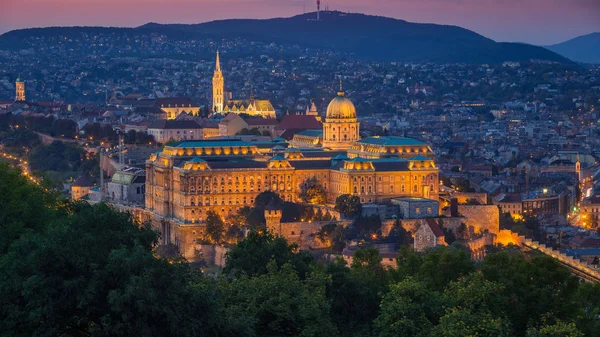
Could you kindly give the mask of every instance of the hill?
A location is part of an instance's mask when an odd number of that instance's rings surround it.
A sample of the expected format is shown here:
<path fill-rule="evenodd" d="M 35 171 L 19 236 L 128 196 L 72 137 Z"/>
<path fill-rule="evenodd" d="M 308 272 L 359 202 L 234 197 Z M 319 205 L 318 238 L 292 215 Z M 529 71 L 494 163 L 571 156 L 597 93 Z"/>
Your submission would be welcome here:
<path fill-rule="evenodd" d="M 590 34 L 577 37 L 564 42 L 546 47 L 550 50 L 574 61 L 588 63 L 600 64 L 600 32 Z"/>
<path fill-rule="evenodd" d="M 0 48 L 22 48 L 25 38 L 45 34 L 51 34 L 90 33 L 95 29 L 112 35 L 155 33 L 163 34 L 174 40 L 190 41 L 204 38 L 223 39 L 243 38 L 249 41 L 272 42 L 319 49 L 332 50 L 365 60 L 450 63 L 500 63 L 506 61 L 527 61 L 531 59 L 568 63 L 569 60 L 544 48 L 525 44 L 509 43 L 499 43 L 466 29 L 455 26 L 415 23 L 384 17 L 328 11 L 322 13 L 320 21 L 314 20 L 315 14 L 311 13 L 287 18 L 278 18 L 261 20 L 245 19 L 223 20 L 191 25 L 175 24 L 167 25 L 152 23 L 135 28 L 101 28 L 79 27 L 42 28 L 13 31 L 0 36 Z"/>

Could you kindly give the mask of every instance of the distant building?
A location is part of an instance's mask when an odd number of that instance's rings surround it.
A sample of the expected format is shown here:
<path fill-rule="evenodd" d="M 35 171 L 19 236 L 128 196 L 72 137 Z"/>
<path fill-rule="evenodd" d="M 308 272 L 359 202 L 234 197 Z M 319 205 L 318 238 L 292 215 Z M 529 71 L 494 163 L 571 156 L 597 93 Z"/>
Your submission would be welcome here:
<path fill-rule="evenodd" d="M 406 219 L 413 219 L 435 217 L 439 216 L 439 202 L 435 200 L 423 198 L 394 198 L 390 201 L 394 204 L 399 206 L 400 213 L 399 214 L 401 218 Z"/>
<path fill-rule="evenodd" d="M 89 177 L 81 176 L 75 180 L 71 186 L 71 196 L 72 200 L 79 200 L 85 197 L 91 193 L 91 189 L 93 185 Z"/>
<path fill-rule="evenodd" d="M 276 114 L 274 108 L 269 100 L 256 100 L 252 92 L 248 100 L 225 100 L 224 79 L 220 64 L 220 58 L 219 53 L 217 50 L 215 68 L 213 78 L 213 112 L 223 114 L 231 113 L 240 114 L 244 113 L 253 116 L 260 116 L 266 118 L 275 118 Z"/>
<path fill-rule="evenodd" d="M 448 245 L 445 241 L 445 236 L 443 231 L 435 219 L 426 219 L 426 221 L 421 224 L 416 231 L 414 235 L 414 249 L 419 252 L 422 252 L 430 248 L 435 247 L 439 245 Z"/>
<path fill-rule="evenodd" d="M 242 130 L 248 128 L 248 124 L 237 114 L 233 113 L 229 113 L 219 124 L 219 136 L 234 136 Z"/>
<path fill-rule="evenodd" d="M 19 76 L 16 81 L 16 89 L 15 102 L 25 102 L 25 83 L 21 78 L 20 76 Z"/>
<path fill-rule="evenodd" d="M 204 139 L 204 135 L 203 130 L 197 122 L 193 120 L 156 120 L 148 129 L 148 134 L 154 138 L 157 143 L 165 143 L 171 140 L 195 140 Z"/>
<path fill-rule="evenodd" d="M 200 110 L 200 106 L 196 105 L 190 98 L 184 97 L 166 97 L 156 99 L 155 103 L 155 107 L 161 111 L 166 114 L 166 119 L 172 120 L 178 117 L 181 113 L 185 113 L 193 116 L 197 116 Z"/>
<path fill-rule="evenodd" d="M 130 167 L 116 172 L 112 177 L 111 181 L 107 185 L 107 197 L 115 202 L 126 204 L 137 203 L 144 204 L 145 196 L 145 169 L 132 168 Z"/>
<path fill-rule="evenodd" d="M 522 214 L 523 212 L 521 195 L 518 193 L 511 193 L 506 195 L 498 202 L 499 208 L 500 206 L 501 213 L 518 214 Z"/>

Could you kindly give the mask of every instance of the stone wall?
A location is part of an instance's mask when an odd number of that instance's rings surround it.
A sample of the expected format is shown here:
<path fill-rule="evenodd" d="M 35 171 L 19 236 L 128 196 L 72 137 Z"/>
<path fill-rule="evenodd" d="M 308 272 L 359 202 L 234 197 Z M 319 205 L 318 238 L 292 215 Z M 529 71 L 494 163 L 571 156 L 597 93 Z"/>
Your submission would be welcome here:
<path fill-rule="evenodd" d="M 321 222 L 291 222 L 281 223 L 279 227 L 281 236 L 291 243 L 296 243 L 301 249 L 314 248 L 320 248 L 321 243 L 314 240 L 314 235 L 320 231 L 323 226 L 333 222 L 331 221 L 323 221 Z M 344 227 L 351 225 L 353 221 L 336 221 L 335 223 Z"/>
<path fill-rule="evenodd" d="M 494 205 L 459 205 L 458 208 L 459 214 L 464 217 L 464 223 L 469 227 L 473 227 L 476 233 L 480 233 L 487 230 L 488 232 L 496 234 L 499 233 L 499 220 L 500 212 L 498 206 Z"/>
<path fill-rule="evenodd" d="M 466 220 L 462 217 L 445 217 L 441 218 L 434 218 L 440 225 L 443 228 L 449 229 L 456 233 L 456 232 L 460 226 Z M 402 226 L 405 230 L 410 232 L 414 234 L 416 230 L 421 224 L 425 223 L 426 219 L 400 219 Z M 382 220 L 382 236 L 386 237 L 395 226 L 396 220 L 391 219 L 387 220 Z"/>
<path fill-rule="evenodd" d="M 224 267 L 226 263 L 226 255 L 230 248 L 218 245 L 197 245 L 199 250 L 202 252 L 203 258 L 206 263 L 210 265 L 215 265 L 220 267 Z"/>

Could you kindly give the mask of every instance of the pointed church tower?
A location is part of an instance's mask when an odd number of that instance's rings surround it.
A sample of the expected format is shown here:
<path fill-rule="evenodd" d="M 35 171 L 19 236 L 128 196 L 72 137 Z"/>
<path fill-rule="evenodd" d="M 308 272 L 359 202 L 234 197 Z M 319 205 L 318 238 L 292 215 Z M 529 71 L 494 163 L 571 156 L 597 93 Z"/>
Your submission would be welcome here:
<path fill-rule="evenodd" d="M 216 64 L 212 81 L 213 85 L 213 112 L 222 113 L 224 106 L 224 80 L 220 65 L 220 59 L 218 50 L 217 49 L 216 60 Z"/>
<path fill-rule="evenodd" d="M 16 91 L 15 102 L 24 102 L 25 100 L 25 84 L 21 77 L 19 76 L 16 81 Z"/>

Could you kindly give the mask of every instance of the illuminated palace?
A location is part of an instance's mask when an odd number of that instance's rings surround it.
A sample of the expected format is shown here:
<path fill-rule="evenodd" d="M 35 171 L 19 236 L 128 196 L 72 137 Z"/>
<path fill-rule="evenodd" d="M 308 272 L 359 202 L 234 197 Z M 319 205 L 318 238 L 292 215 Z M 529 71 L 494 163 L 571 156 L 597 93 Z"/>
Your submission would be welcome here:
<path fill-rule="evenodd" d="M 252 143 L 236 139 L 189 141 L 166 147 L 154 154 L 146 163 L 146 207 L 163 234 L 163 240 L 185 247 L 193 244 L 203 231 L 203 223 L 208 211 L 212 210 L 225 217 L 245 206 L 252 206 L 257 195 L 265 191 L 277 192 L 285 201 L 298 201 L 301 191 L 312 184 L 319 183 L 326 191 L 328 203 L 333 204 L 338 196 L 345 194 L 357 195 L 363 203 L 388 201 L 396 197 L 413 197 L 438 199 L 438 170 L 434 161 L 434 154 L 428 145 L 417 140 L 397 137 L 371 137 L 359 140 L 359 125 L 353 103 L 340 93 L 328 107 L 323 130 L 312 130 L 309 138 L 326 136 L 322 143 L 326 147 L 292 147 L 283 141 Z M 185 256 L 189 256 L 188 248 L 180 248 Z"/>
<path fill-rule="evenodd" d="M 252 92 L 248 100 L 236 100 L 226 99 L 226 95 L 224 89 L 224 79 L 220 64 L 220 59 L 219 52 L 217 51 L 215 67 L 214 73 L 212 81 L 213 85 L 213 112 L 222 114 L 235 113 L 239 114 L 243 113 L 254 116 L 261 116 L 265 118 L 275 118 L 276 116 L 274 108 L 269 100 L 255 100 Z"/>

